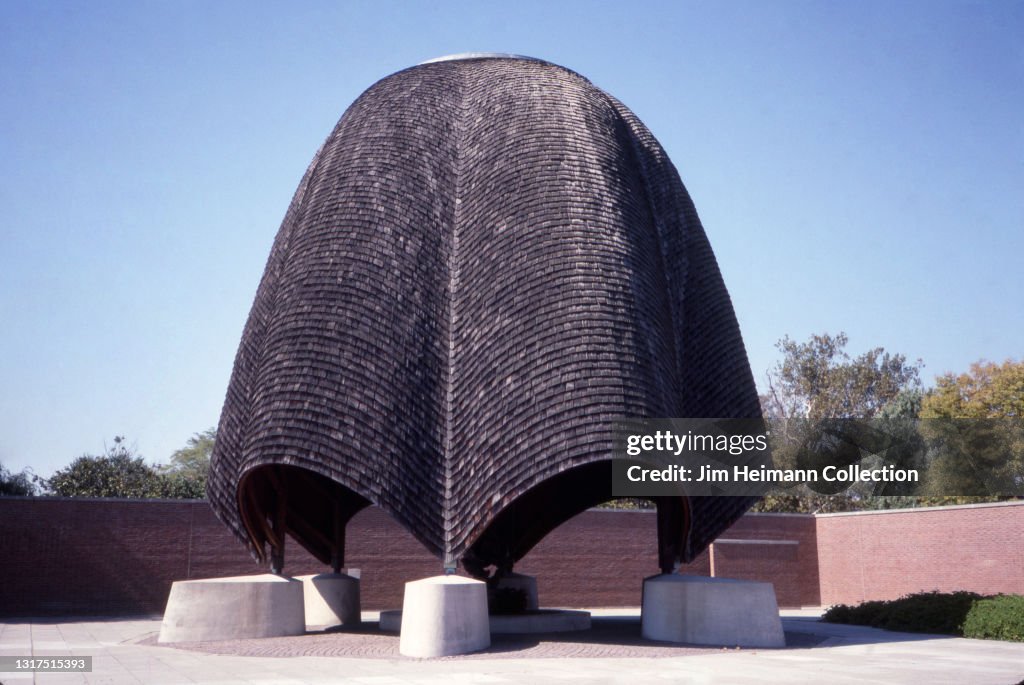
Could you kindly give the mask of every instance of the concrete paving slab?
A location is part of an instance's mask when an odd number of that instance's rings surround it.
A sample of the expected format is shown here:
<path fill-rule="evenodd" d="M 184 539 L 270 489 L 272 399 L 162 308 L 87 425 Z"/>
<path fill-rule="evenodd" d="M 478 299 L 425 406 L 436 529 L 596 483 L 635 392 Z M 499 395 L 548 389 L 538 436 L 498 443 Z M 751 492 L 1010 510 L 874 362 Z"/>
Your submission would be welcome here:
<path fill-rule="evenodd" d="M 449 685 L 453 683 L 635 683 L 639 681 L 682 683 L 780 683 L 850 685 L 854 683 L 1012 685 L 1024 681 L 1024 644 L 889 632 L 868 628 L 820 623 L 808 612 L 782 612 L 787 637 L 801 644 L 780 649 L 715 649 L 669 646 L 675 651 L 665 657 L 636 656 L 638 649 L 666 649 L 665 645 L 583 645 L 570 641 L 555 641 L 526 647 L 510 645 L 502 652 L 431 659 L 345 655 L 343 645 L 361 637 L 357 634 L 340 632 L 326 636 L 334 639 L 337 655 L 317 656 L 280 652 L 250 656 L 149 645 L 160 628 L 160 618 L 117 620 L 85 619 L 0 621 L 0 654 L 41 654 L 37 641 L 66 643 L 73 654 L 94 656 L 94 672 L 85 674 L 0 673 L 2 685 L 29 683 L 209 683 L 237 685 L 244 683 L 343 683 Z M 594 617 L 621 631 L 632 625 L 639 631 L 639 610 L 592 610 Z M 372 624 L 376 619 L 374 612 L 364 612 L 363 621 Z M 539 649 L 547 656 L 523 656 Z M 289 639 L 316 640 L 316 634 Z M 582 653 L 601 654 L 589 657 L 567 656 Z M 381 636 L 386 641 L 398 642 L 396 636 Z"/>

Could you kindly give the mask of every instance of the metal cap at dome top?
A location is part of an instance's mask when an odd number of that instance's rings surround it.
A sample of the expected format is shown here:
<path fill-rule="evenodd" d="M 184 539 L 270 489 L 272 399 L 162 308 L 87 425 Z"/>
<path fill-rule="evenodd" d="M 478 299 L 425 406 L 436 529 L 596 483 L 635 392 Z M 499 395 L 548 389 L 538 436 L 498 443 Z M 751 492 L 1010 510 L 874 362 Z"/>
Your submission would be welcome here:
<path fill-rule="evenodd" d="M 421 65 L 441 62 L 480 59 L 511 59 L 542 62 L 546 61 L 538 58 L 516 54 L 508 53 L 486 52 L 467 52 L 441 56 L 418 63 Z"/>

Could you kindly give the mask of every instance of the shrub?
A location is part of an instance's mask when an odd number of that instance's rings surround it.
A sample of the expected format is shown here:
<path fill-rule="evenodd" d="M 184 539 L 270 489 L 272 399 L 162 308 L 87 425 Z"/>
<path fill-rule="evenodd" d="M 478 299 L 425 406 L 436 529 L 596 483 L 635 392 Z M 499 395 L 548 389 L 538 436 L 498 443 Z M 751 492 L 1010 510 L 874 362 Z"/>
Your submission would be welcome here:
<path fill-rule="evenodd" d="M 1024 642 L 1024 595 L 1000 595 L 975 602 L 968 613 L 963 624 L 963 637 L 986 639 L 995 639 Z"/>
<path fill-rule="evenodd" d="M 934 633 L 960 635 L 962 626 L 974 603 L 984 598 L 977 593 L 961 591 L 950 593 L 929 592 L 908 595 L 895 600 L 865 602 L 857 606 L 839 605 L 830 608 L 822 618 L 828 622 L 864 625 L 896 631 Z"/>
<path fill-rule="evenodd" d="M 884 628 L 888 630 L 911 632 L 923 632 L 959 635 L 964 621 L 975 601 L 982 599 L 982 596 L 976 593 L 962 591 L 951 593 L 922 593 L 905 597 L 893 603 L 886 616 Z"/>
<path fill-rule="evenodd" d="M 865 625 L 878 627 L 878 616 L 884 610 L 885 602 L 880 601 L 867 601 L 857 605 L 851 605 L 841 604 L 830 607 L 823 616 L 823 620 L 827 622 L 858 625 Z"/>

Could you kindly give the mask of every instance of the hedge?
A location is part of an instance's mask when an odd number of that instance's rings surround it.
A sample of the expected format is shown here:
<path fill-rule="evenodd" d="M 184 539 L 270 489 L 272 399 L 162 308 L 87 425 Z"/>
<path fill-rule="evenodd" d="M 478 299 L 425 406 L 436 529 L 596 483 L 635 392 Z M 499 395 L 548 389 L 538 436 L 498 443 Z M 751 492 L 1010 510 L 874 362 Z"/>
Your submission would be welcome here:
<path fill-rule="evenodd" d="M 974 638 L 1024 641 L 1024 595 L 1003 595 L 988 597 L 972 592 L 959 591 L 950 593 L 931 592 L 911 594 L 895 600 L 864 602 L 858 605 L 836 605 L 826 611 L 822 620 L 834 623 L 865 625 L 894 631 L 948 634 Z"/>
<path fill-rule="evenodd" d="M 963 623 L 963 635 L 970 638 L 993 639 L 1024 642 L 1024 595 L 1000 595 L 975 602 Z"/>

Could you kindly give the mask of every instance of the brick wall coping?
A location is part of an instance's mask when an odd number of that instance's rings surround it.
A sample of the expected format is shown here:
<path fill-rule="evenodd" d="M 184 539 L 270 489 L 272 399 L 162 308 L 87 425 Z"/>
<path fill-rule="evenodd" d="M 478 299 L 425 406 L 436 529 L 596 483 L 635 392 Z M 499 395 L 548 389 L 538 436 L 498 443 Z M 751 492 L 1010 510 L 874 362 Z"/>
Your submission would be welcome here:
<path fill-rule="evenodd" d="M 656 513 L 656 509 L 618 509 L 606 507 L 596 507 L 588 510 L 589 512 L 602 513 L 610 512 L 615 513 L 644 514 L 652 515 Z M 802 518 L 813 517 L 815 514 L 805 513 L 767 512 L 747 512 L 743 517 L 748 517 L 752 516 L 759 517 L 789 517 Z"/>
<path fill-rule="evenodd" d="M 752 539 L 730 538 L 717 538 L 712 544 L 716 545 L 725 544 L 748 545 L 798 545 L 801 543 L 797 540 L 790 540 L 786 539 L 782 540 L 768 539 Z"/>
<path fill-rule="evenodd" d="M 794 517 L 798 518 L 815 517 L 835 517 L 873 515 L 899 513 L 927 512 L 981 508 L 1016 506 L 1024 506 L 1024 500 L 1015 500 L 1011 501 L 975 503 L 969 504 L 857 511 L 849 512 L 821 513 L 750 512 L 745 516 L 768 517 Z M 208 504 L 208 500 L 202 499 L 150 498 L 77 497 L 40 496 L 4 496 L 0 499 L 44 502 L 49 501 L 102 502 L 182 504 Z M 655 514 L 655 509 L 621 509 L 596 507 L 588 510 L 595 513 L 638 514 Z"/>
<path fill-rule="evenodd" d="M 955 510 L 1003 507 L 1024 506 L 1024 500 L 1014 500 L 1016 501 L 990 502 L 954 505 L 888 509 L 812 514 L 816 517 L 832 517 L 855 516 L 873 515 L 903 513 L 931 512 Z"/>

